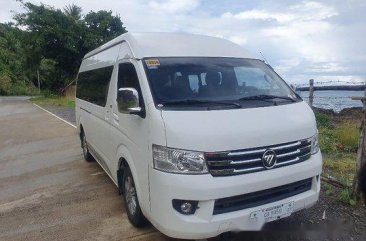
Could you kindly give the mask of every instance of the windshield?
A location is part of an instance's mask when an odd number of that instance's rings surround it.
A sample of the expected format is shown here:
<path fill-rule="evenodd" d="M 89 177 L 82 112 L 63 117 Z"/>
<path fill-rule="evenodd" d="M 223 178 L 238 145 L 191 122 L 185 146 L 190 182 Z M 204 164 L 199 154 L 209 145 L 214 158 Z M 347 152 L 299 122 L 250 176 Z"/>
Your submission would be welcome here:
<path fill-rule="evenodd" d="M 284 81 L 267 65 L 260 60 L 250 59 L 227 58 L 191 57 L 165 57 L 163 58 L 147 58 L 143 59 L 144 65 L 155 102 L 159 107 L 172 106 L 182 108 L 189 106 L 222 106 L 225 108 L 231 108 L 251 105 L 260 106 L 264 106 L 276 104 L 287 104 L 299 101 L 296 95 Z"/>

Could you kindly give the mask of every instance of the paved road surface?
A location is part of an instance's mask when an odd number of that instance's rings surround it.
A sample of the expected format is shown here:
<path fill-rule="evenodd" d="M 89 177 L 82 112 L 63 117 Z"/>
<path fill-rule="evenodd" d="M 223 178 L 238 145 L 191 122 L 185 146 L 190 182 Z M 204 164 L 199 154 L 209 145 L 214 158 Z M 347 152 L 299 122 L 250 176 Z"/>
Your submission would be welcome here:
<path fill-rule="evenodd" d="M 167 240 L 164 236 L 152 227 L 143 230 L 139 230 L 131 226 L 127 218 L 122 201 L 113 183 L 96 163 L 87 163 L 83 160 L 77 134 L 75 129 L 43 111 L 26 101 L 8 100 L 0 100 L 0 240 L 127 240 Z"/>
<path fill-rule="evenodd" d="M 123 202 L 111 180 L 96 163 L 87 163 L 83 159 L 76 129 L 38 108 L 28 101 L 12 99 L 5 100 L 0 98 L 0 240 L 137 240 L 170 240 L 151 226 L 142 230 L 136 229 L 129 223 L 123 206 Z M 356 221 L 362 219 L 363 214 L 352 213 L 347 209 L 328 198 L 322 193 L 319 203 L 311 209 L 301 211 L 288 218 L 266 225 L 263 232 L 243 232 L 233 236 L 230 240 L 266 241 L 295 240 L 364 240 L 365 235 L 359 233 L 366 231 L 362 222 Z M 326 209 L 327 220 L 323 220 L 322 216 Z M 60 113 L 71 111 L 57 109 Z M 64 116 L 73 117 L 69 112 Z"/>

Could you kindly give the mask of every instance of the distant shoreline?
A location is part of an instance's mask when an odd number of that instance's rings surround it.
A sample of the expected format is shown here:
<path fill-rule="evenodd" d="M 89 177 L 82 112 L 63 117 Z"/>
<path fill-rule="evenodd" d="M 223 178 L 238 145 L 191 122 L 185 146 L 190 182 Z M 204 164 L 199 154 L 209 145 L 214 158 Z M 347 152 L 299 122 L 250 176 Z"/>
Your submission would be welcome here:
<path fill-rule="evenodd" d="M 318 91 L 325 90 L 346 90 L 361 91 L 365 90 L 365 85 L 351 85 L 353 86 L 347 85 L 342 85 L 338 86 L 314 86 L 314 90 Z M 297 86 L 296 91 L 309 91 L 309 87 L 298 87 Z"/>

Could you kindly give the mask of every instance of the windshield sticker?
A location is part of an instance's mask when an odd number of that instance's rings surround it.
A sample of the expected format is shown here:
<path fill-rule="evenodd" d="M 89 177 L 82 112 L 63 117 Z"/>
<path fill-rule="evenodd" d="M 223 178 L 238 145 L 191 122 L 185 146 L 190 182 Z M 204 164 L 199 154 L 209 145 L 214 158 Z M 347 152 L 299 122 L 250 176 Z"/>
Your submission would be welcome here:
<path fill-rule="evenodd" d="M 148 68 L 150 69 L 154 69 L 158 68 L 159 65 L 160 67 L 160 63 L 158 59 L 148 59 L 146 60 L 145 61 L 145 62 Z"/>

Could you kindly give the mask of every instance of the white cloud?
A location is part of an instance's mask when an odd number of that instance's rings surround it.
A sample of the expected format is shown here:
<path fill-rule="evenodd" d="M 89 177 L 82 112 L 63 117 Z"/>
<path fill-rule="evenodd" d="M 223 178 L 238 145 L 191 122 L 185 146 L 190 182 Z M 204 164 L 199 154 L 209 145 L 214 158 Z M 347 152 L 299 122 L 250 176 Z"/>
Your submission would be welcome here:
<path fill-rule="evenodd" d="M 160 11 L 175 12 L 182 12 L 191 11 L 197 8 L 199 4 L 199 0 L 184 0 L 186 1 L 178 0 L 169 0 L 167 1 L 160 1 L 162 2 L 153 1 L 149 2 L 149 6 L 156 10 Z"/>
<path fill-rule="evenodd" d="M 238 13 L 237 14 L 233 14 L 229 12 L 224 13 L 222 16 L 224 18 L 234 18 L 240 20 L 275 20 L 279 22 L 287 22 L 293 20 L 294 16 L 290 14 L 276 13 L 266 12 L 268 11 L 253 9 L 255 10 L 251 10 Z"/>
<path fill-rule="evenodd" d="M 242 2 L 234 6 L 232 1 L 168 0 L 128 0 L 120 1 L 106 0 L 102 1 L 96 0 L 42 0 L 42 2 L 59 8 L 72 3 L 82 6 L 85 13 L 102 9 L 110 10 L 119 15 L 129 31 L 180 31 L 222 37 L 230 40 L 245 47 L 258 56 L 260 50 L 266 58 L 285 79 L 294 83 L 306 81 L 310 78 L 319 79 L 345 79 L 354 81 L 362 79 L 366 80 L 366 69 L 363 64 L 366 60 L 366 50 L 364 46 L 366 39 L 366 16 L 363 12 L 366 8 L 366 1 L 354 0 L 350 5 L 341 0 L 328 0 L 295 2 L 291 0 L 275 1 L 260 0 L 254 3 Z M 18 3 L 1 0 L 0 21 L 10 20 L 10 10 L 21 10 Z M 30 0 L 37 3 L 41 0 Z"/>
<path fill-rule="evenodd" d="M 227 12 L 222 15 L 223 18 L 234 18 L 240 20 L 263 20 L 265 21 L 270 20 L 274 20 L 280 23 L 288 23 L 294 21 L 311 21 L 322 20 L 338 15 L 337 11 L 333 8 L 325 5 L 318 2 L 307 2 L 305 1 L 299 4 L 286 7 L 280 10 L 273 10 L 255 9 L 244 11 L 234 14 L 230 12 Z"/>

